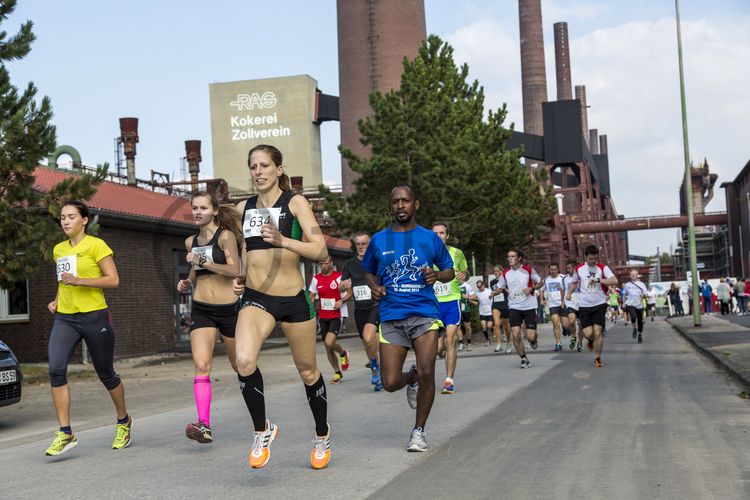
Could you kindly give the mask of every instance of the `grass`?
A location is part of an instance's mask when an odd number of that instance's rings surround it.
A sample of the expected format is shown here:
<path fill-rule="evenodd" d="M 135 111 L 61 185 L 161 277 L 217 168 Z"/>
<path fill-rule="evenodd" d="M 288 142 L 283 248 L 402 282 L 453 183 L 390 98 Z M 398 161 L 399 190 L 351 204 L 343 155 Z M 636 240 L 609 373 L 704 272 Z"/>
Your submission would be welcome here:
<path fill-rule="evenodd" d="M 23 376 L 23 384 L 34 384 L 49 381 L 48 365 L 40 364 L 21 364 L 21 369 Z M 68 375 L 68 379 L 78 380 L 89 379 L 96 376 L 96 372 L 92 369 L 85 368 L 81 369 L 69 370 Z"/>

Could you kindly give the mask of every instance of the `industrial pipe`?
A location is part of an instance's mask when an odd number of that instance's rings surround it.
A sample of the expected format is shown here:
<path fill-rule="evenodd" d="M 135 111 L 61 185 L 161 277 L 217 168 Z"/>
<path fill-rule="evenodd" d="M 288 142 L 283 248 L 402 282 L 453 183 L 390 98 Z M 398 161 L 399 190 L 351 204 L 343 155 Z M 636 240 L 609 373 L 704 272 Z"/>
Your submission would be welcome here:
<path fill-rule="evenodd" d="M 584 222 L 569 222 L 573 234 L 586 234 L 655 229 L 688 227 L 688 220 L 687 216 L 676 216 L 663 216 Z M 695 214 L 695 226 L 706 226 L 727 224 L 728 221 L 727 212 L 716 212 L 718 213 L 700 214 Z"/>

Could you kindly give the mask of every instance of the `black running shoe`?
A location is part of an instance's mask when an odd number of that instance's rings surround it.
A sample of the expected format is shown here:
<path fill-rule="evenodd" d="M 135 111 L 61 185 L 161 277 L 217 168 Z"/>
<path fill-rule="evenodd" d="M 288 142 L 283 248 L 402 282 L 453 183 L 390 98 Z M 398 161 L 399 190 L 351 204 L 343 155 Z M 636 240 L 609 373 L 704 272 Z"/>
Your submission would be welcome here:
<path fill-rule="evenodd" d="M 636 339 L 637 335 L 637 330 L 634 329 L 632 332 L 632 338 L 635 339 Z"/>
<path fill-rule="evenodd" d="M 637 339 L 637 341 L 640 345 L 643 341 L 643 339 L 641 334 L 638 334 Z"/>

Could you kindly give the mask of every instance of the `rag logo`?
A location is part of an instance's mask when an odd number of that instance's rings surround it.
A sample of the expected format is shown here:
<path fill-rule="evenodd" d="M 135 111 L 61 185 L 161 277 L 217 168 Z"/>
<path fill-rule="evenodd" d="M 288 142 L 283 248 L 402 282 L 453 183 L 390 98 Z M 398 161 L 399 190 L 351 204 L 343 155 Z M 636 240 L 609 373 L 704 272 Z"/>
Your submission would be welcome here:
<path fill-rule="evenodd" d="M 238 94 L 235 101 L 230 102 L 230 105 L 234 107 L 239 111 L 246 110 L 274 108 L 277 103 L 277 98 L 273 92 L 268 91 L 263 93 L 242 94 Z"/>

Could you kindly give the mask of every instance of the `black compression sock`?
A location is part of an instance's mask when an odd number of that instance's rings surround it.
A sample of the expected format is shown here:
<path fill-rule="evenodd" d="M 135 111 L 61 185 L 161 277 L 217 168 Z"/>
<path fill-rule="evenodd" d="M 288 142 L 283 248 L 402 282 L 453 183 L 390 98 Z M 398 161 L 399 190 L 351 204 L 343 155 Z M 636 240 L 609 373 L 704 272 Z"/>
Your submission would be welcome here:
<path fill-rule="evenodd" d="M 305 384 L 305 388 L 309 405 L 311 409 L 315 422 L 316 432 L 317 436 L 325 436 L 328 434 L 327 413 L 327 399 L 326 388 L 321 374 L 318 379 L 313 385 L 309 386 Z"/>
<path fill-rule="evenodd" d="M 259 432 L 265 430 L 266 426 L 266 417 L 264 391 L 263 379 L 260 370 L 258 368 L 253 374 L 246 376 L 238 375 L 242 395 L 248 409 L 252 418 L 255 431 Z"/>
<path fill-rule="evenodd" d="M 489 340 L 488 333 L 488 331 L 486 330 L 482 330 L 482 332 L 486 340 Z"/>

